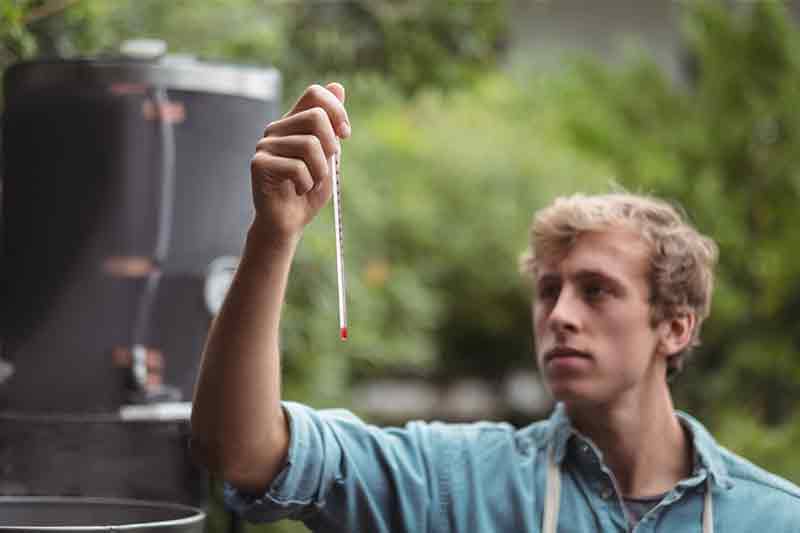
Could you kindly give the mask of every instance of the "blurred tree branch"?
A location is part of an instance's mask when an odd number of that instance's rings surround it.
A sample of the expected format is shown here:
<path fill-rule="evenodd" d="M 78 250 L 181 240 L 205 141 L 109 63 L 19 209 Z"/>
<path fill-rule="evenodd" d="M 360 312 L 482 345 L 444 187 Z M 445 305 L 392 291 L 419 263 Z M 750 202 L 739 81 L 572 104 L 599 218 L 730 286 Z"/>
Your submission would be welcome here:
<path fill-rule="evenodd" d="M 27 25 L 42 19 L 61 12 L 80 1 L 81 0 L 56 0 L 54 1 L 48 2 L 34 8 L 24 15 L 22 19 L 23 24 Z"/>

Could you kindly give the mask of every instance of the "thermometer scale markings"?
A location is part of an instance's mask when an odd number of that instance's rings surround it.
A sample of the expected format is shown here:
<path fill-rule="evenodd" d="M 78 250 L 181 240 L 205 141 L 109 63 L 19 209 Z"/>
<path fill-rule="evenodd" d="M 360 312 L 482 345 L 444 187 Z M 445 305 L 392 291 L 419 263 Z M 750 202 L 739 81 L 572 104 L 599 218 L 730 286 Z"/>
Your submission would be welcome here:
<path fill-rule="evenodd" d="M 343 234 L 341 208 L 341 195 L 340 170 L 341 146 L 330 158 L 330 167 L 333 171 L 332 182 L 333 207 L 334 209 L 334 226 L 336 245 L 336 260 L 339 314 L 340 338 L 345 341 L 348 337 L 347 324 L 346 293 L 346 284 L 344 267 L 343 262 Z"/>

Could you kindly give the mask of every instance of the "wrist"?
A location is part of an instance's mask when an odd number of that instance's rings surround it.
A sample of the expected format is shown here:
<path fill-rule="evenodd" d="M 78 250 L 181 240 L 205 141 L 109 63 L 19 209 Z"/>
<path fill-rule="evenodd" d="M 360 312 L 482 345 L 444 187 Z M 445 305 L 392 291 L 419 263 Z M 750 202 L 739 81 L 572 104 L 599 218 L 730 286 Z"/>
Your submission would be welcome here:
<path fill-rule="evenodd" d="M 293 254 L 301 238 L 302 233 L 283 233 L 254 222 L 249 229 L 246 238 L 245 249 L 247 254 L 265 255 L 263 254 L 272 255 Z"/>

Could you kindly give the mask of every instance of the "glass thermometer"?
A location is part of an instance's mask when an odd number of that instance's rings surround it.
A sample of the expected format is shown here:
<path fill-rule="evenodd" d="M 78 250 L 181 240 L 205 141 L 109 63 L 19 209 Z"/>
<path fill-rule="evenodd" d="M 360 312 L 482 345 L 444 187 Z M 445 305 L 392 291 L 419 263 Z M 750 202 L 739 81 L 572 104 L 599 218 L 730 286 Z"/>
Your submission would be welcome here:
<path fill-rule="evenodd" d="M 337 283 L 338 289 L 339 320 L 340 330 L 340 337 L 343 341 L 348 338 L 347 323 L 346 294 L 346 283 L 344 266 L 343 261 L 343 236 L 341 202 L 340 162 L 341 154 L 341 144 L 338 149 L 330 158 L 329 165 L 333 172 L 332 179 L 332 190 L 334 214 L 334 224 L 336 251 Z"/>

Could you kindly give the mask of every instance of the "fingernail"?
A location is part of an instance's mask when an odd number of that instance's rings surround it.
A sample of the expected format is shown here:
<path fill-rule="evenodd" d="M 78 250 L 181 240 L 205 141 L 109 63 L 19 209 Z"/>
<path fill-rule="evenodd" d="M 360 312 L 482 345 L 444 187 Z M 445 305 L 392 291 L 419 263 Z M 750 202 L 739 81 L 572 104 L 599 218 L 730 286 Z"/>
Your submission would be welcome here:
<path fill-rule="evenodd" d="M 351 128 L 348 122 L 344 121 L 339 124 L 339 130 L 343 138 L 348 138 L 351 134 Z"/>

